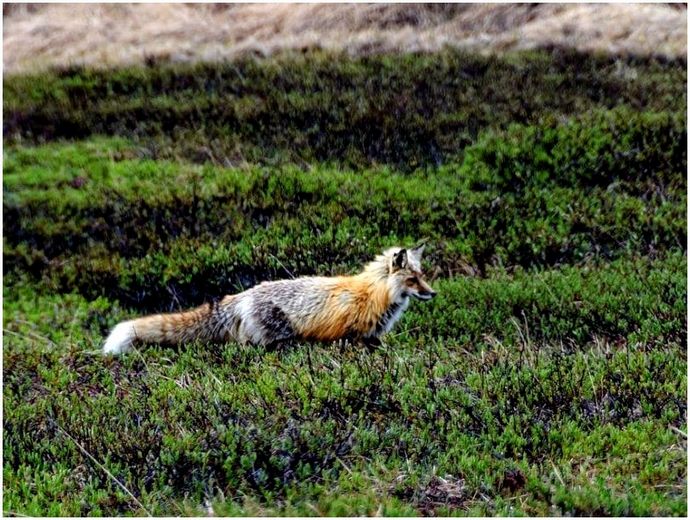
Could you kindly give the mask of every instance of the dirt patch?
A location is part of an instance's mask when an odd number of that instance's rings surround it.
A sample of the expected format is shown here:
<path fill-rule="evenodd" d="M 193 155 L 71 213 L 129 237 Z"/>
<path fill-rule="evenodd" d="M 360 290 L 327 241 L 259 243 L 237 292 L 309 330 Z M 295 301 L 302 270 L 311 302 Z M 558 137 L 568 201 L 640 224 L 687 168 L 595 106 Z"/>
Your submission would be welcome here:
<path fill-rule="evenodd" d="M 5 4 L 3 8 L 4 28 L 3 43 L 5 72 L 10 74 L 73 64 L 84 64 L 97 67 L 144 63 L 159 59 L 175 61 L 211 61 L 228 59 L 249 53 L 266 56 L 285 49 L 300 50 L 315 48 L 343 51 L 353 55 L 407 51 L 434 51 L 449 45 L 484 52 L 493 52 L 549 46 L 563 46 L 589 51 L 648 56 L 683 57 L 687 55 L 687 9 L 685 5 L 647 4 L 628 5 L 618 4 L 431 4 L 427 5 L 411 4 L 221 4 Z"/>

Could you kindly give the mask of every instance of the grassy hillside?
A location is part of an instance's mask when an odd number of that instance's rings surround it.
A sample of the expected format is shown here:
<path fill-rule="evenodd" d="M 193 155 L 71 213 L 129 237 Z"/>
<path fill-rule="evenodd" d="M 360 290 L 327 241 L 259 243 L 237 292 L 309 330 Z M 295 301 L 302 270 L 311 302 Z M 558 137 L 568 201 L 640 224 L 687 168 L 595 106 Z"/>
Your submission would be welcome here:
<path fill-rule="evenodd" d="M 247 60 L 218 65 L 163 65 L 106 72 L 74 68 L 36 76 L 14 77 L 4 83 L 5 137 L 11 141 L 84 138 L 97 134 L 118 135 L 136 139 L 144 148 L 140 152 L 154 158 L 171 158 L 230 165 L 249 163 L 273 164 L 288 159 L 304 167 L 315 161 L 334 161 L 357 167 L 378 163 L 392 164 L 407 170 L 428 164 L 437 165 L 458 154 L 486 128 L 502 128 L 511 123 L 534 123 L 545 117 L 556 119 L 598 108 L 612 108 L 623 104 L 638 110 L 685 110 L 685 64 L 679 61 L 663 63 L 589 56 L 570 51 L 517 54 L 504 59 L 468 55 L 454 50 L 440 54 L 379 56 L 356 59 L 328 54 L 287 55 L 267 61 Z"/>
<path fill-rule="evenodd" d="M 29 515 L 207 514 L 226 515 L 685 515 L 687 502 L 686 177 L 685 63 L 609 59 L 556 50 L 488 58 L 453 52 L 354 59 L 326 54 L 286 55 L 270 60 L 184 67 L 152 63 L 148 68 L 99 71 L 76 69 L 5 79 L 4 226 L 4 510 Z M 384 247 L 412 242 L 429 237 L 426 269 L 439 296 L 431 302 L 414 304 L 378 351 L 351 345 L 303 344 L 274 349 L 196 343 L 173 349 L 150 347 L 117 359 L 103 358 L 98 351 L 110 326 L 139 313 L 180 309 L 272 279 L 311 274 L 352 273 Z"/>

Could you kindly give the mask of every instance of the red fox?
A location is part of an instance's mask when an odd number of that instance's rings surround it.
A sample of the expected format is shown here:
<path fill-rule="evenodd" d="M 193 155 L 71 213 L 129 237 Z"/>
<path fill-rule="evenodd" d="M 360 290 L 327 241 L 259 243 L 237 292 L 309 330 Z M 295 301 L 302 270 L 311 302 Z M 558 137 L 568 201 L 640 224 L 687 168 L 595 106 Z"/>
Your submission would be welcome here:
<path fill-rule="evenodd" d="M 407 308 L 411 297 L 428 301 L 437 294 L 423 279 L 421 260 L 424 244 L 408 250 L 400 247 L 389 248 L 367 265 L 361 273 L 353 276 L 323 277 L 305 277 L 289 280 L 264 282 L 238 294 L 226 296 L 218 302 L 205 304 L 188 312 L 154 315 L 119 323 L 108 336 L 103 349 L 105 354 L 119 354 L 126 351 L 136 342 L 170 344 L 177 344 L 196 340 L 214 342 L 234 341 L 262 345 L 267 345 L 289 340 L 313 340 L 326 342 L 346 338 L 357 340 L 377 342 L 379 337 L 391 330 Z"/>

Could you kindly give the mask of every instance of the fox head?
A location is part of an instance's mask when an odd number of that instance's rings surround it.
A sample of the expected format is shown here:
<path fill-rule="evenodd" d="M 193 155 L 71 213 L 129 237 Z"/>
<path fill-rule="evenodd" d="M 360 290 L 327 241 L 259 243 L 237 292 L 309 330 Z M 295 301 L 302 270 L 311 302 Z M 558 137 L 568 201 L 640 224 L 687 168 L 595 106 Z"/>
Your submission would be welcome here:
<path fill-rule="evenodd" d="M 396 251 L 390 256 L 389 275 L 395 277 L 396 281 L 401 284 L 402 289 L 402 294 L 415 297 L 420 300 L 429 300 L 435 296 L 436 292 L 426 283 L 421 267 L 421 258 L 425 245 L 423 243 L 410 250 L 402 248 Z"/>

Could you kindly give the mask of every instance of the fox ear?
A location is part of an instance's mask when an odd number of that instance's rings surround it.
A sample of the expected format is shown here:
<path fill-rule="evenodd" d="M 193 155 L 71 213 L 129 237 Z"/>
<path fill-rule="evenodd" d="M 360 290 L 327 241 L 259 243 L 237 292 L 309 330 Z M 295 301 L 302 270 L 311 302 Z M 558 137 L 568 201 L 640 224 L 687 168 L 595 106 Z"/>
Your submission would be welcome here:
<path fill-rule="evenodd" d="M 418 263 L 422 262 L 421 261 L 422 254 L 426 245 L 427 239 L 425 239 L 420 242 L 413 248 L 408 253 L 411 258 Z"/>
<path fill-rule="evenodd" d="M 420 259 L 426 245 L 426 240 L 421 242 L 410 251 L 410 254 L 418 259 Z"/>
<path fill-rule="evenodd" d="M 407 253 L 406 249 L 401 249 L 398 253 L 394 254 L 392 261 L 393 272 L 394 272 L 403 268 L 407 265 Z"/>

